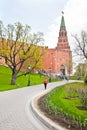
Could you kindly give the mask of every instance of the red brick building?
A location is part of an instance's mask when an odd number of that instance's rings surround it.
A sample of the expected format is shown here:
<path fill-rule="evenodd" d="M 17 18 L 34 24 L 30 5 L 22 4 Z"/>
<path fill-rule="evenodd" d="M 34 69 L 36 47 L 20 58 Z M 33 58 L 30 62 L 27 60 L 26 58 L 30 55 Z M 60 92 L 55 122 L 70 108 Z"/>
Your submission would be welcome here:
<path fill-rule="evenodd" d="M 52 73 L 59 74 L 63 73 L 64 75 L 67 74 L 72 74 L 72 54 L 69 44 L 68 40 L 66 27 L 65 25 L 64 16 L 62 15 L 60 27 L 58 39 L 56 48 L 49 49 L 48 47 L 45 47 L 46 52 L 43 56 L 42 59 L 43 57 L 43 65 L 44 71 Z M 0 65 L 1 63 L 5 65 L 6 65 L 4 59 L 5 58 L 0 57 Z M 6 44 L 5 38 L 3 43 Z M 25 63 L 24 65 L 25 67 L 25 64 L 29 64 L 30 63 Z M 42 46 L 42 50 L 44 49 Z M 24 68 L 21 69 L 24 70 Z"/>
<path fill-rule="evenodd" d="M 72 72 L 72 54 L 69 44 L 68 40 L 66 27 L 65 25 L 64 16 L 62 15 L 60 27 L 58 40 L 56 48 L 50 49 L 48 48 L 46 53 L 45 53 L 43 57 L 44 65 L 44 70 L 47 72 L 55 73 L 58 74 L 63 73 L 64 75 L 67 74 L 71 74 Z"/>

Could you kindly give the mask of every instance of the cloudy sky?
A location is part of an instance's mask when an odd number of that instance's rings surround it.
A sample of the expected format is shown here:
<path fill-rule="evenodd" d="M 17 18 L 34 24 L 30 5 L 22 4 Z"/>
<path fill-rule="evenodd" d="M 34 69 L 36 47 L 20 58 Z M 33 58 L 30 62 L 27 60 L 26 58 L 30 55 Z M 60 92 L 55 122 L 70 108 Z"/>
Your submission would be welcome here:
<path fill-rule="evenodd" d="M 68 34 L 69 41 L 71 48 L 73 45 L 71 34 L 77 34 L 82 30 L 87 30 L 87 0 L 0 0 L 0 20 L 2 20 L 4 24 L 19 22 L 23 23 L 21 24 L 29 24 L 34 32 L 38 32 L 39 31 L 44 33 L 45 43 L 45 45 L 49 46 L 51 48 L 56 46 L 57 42 L 57 38 L 58 36 L 61 19 L 61 11 L 64 11 L 65 22 Z"/>

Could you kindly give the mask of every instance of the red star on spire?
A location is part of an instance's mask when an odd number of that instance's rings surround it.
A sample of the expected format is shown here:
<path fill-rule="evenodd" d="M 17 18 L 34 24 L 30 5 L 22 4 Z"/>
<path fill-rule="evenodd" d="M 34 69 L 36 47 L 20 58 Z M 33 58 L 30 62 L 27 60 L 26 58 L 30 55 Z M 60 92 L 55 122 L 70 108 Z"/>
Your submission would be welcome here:
<path fill-rule="evenodd" d="M 62 12 L 62 16 L 64 14 L 63 10 Z"/>

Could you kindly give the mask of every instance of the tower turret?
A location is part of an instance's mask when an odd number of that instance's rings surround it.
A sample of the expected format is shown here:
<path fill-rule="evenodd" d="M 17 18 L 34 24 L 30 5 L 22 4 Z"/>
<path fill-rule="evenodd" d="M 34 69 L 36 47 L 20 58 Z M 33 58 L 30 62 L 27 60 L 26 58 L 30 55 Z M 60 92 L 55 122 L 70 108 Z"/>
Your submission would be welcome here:
<path fill-rule="evenodd" d="M 60 31 L 65 31 L 66 32 L 65 22 L 64 18 L 63 14 L 64 16 L 64 12 L 62 10 L 62 16 L 61 20 Z"/>
<path fill-rule="evenodd" d="M 72 69 L 72 52 L 71 52 L 68 40 L 67 32 L 65 24 L 64 16 L 64 12 L 62 12 L 61 22 L 60 27 L 58 40 L 57 47 L 57 54 L 58 60 L 57 59 L 58 68 L 58 74 L 59 72 L 65 75 L 66 74 L 70 74 Z"/>
<path fill-rule="evenodd" d="M 45 54 L 43 56 L 44 66 L 44 70 L 49 73 L 52 74 L 50 73 L 54 74 L 52 73 L 67 75 L 65 74 L 69 74 L 69 76 L 72 72 L 72 52 L 71 52 L 68 40 L 66 27 L 65 24 L 64 16 L 64 12 L 62 12 L 61 22 L 60 24 L 59 35 L 58 39 L 57 46 L 56 48 L 47 49 Z"/>
<path fill-rule="evenodd" d="M 65 23 L 64 16 L 64 12 L 62 10 L 62 15 L 60 27 L 58 41 L 57 48 L 60 49 L 64 50 L 65 49 L 70 49 L 68 41 L 67 33 Z"/>

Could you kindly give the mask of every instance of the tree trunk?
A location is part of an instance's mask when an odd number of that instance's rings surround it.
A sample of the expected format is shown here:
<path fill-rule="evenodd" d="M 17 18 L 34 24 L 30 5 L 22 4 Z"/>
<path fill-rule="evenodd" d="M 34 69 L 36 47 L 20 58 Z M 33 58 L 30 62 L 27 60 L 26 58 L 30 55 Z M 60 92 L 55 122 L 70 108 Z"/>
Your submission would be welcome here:
<path fill-rule="evenodd" d="M 17 76 L 16 72 L 13 72 L 12 74 L 11 85 L 15 85 L 16 84 L 16 80 Z"/>

